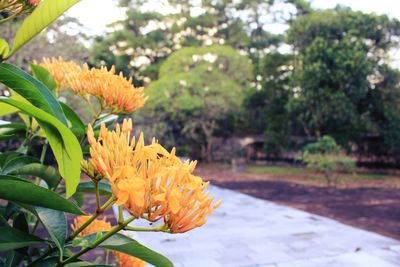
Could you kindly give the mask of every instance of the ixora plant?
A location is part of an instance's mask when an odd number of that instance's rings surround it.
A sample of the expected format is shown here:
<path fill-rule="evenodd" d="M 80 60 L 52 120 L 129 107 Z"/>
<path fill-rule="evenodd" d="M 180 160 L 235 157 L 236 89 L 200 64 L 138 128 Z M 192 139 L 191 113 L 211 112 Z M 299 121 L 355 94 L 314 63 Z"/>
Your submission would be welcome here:
<path fill-rule="evenodd" d="M 132 134 L 132 121 L 127 119 L 111 128 L 105 122 L 112 116 L 131 113 L 141 108 L 147 102 L 142 88 L 134 88 L 130 80 L 116 74 L 114 70 L 90 68 L 86 65 L 81 66 L 61 59 L 45 59 L 39 64 L 31 64 L 32 76 L 5 61 L 26 43 L 79 0 L 74 0 L 10 1 L 0 0 L 1 14 L 7 14 L 11 6 L 16 6 L 8 16 L 16 16 L 27 11 L 32 12 L 24 21 L 17 33 L 11 48 L 4 39 L 0 39 L 0 81 L 6 89 L 7 97 L 0 97 L 0 140 L 10 140 L 20 145 L 17 150 L 0 153 L 0 266 L 108 266 L 108 255 L 101 264 L 82 261 L 81 256 L 95 248 L 102 248 L 113 252 L 119 266 L 142 266 L 147 262 L 155 266 L 174 266 L 167 258 L 144 246 L 127 234 L 131 231 L 148 231 L 173 233 L 183 233 L 203 225 L 207 217 L 222 201 L 215 202 L 206 190 L 208 184 L 199 177 L 192 174 L 197 162 L 190 161 L 182 162 L 175 154 L 175 149 L 168 151 L 154 139 L 147 145 L 142 134 L 136 139 Z M 93 121 L 86 127 L 76 113 L 66 104 L 58 100 L 59 92 L 70 89 L 86 101 L 92 112 Z M 96 199 L 96 212 L 87 215 L 81 208 L 80 199 L 87 194 Z M 114 205 L 118 207 L 117 223 L 113 225 L 104 218 L 103 213 Z M 157 227 L 141 228 L 132 225 L 137 218 L 159 223 Z M 54 155 L 58 167 L 43 164 L 48 146 Z M 43 144 L 40 158 L 33 157 L 31 144 L 38 141 Z M 74 219 L 68 234 L 66 213 L 77 215 Z M 89 177 L 88 181 L 80 182 L 82 173 Z M 43 229 L 41 234 L 36 233 L 38 229 Z"/>
<path fill-rule="evenodd" d="M 348 173 L 353 171 L 355 167 L 355 160 L 344 153 L 342 149 L 331 136 L 326 135 L 319 139 L 314 143 L 309 144 L 304 147 L 302 155 L 300 156 L 300 160 L 304 162 L 309 167 L 315 170 L 324 174 L 324 177 L 328 186 L 332 186 L 336 187 L 341 173 Z"/>

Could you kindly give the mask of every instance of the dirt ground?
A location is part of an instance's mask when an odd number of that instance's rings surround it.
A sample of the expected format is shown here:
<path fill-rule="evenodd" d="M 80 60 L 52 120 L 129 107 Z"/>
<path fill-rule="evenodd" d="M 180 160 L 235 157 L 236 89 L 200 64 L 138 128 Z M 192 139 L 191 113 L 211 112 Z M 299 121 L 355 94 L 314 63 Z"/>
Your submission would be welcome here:
<path fill-rule="evenodd" d="M 347 181 L 336 188 L 327 188 L 322 180 L 309 179 L 310 175 L 273 175 L 265 173 L 251 173 L 244 171 L 236 173 L 232 172 L 229 166 L 219 165 L 204 165 L 200 164 L 197 169 L 197 174 L 216 185 L 245 193 L 260 198 L 334 219 L 350 225 L 372 231 L 400 240 L 400 177 L 391 176 L 384 179 Z"/>

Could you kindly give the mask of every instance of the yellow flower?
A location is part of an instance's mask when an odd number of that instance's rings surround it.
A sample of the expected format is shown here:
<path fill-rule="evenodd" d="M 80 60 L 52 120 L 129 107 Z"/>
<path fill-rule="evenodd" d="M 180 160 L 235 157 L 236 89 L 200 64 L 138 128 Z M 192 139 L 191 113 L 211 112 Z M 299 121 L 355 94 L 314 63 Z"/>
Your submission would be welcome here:
<path fill-rule="evenodd" d="M 141 267 L 145 266 L 146 263 L 142 260 L 137 258 L 120 252 L 114 251 L 113 250 L 114 255 L 117 260 L 117 261 L 121 267 Z"/>
<path fill-rule="evenodd" d="M 70 77 L 75 75 L 81 71 L 81 69 L 78 65 L 71 61 L 66 61 L 61 57 L 57 58 L 59 59 L 54 58 L 48 59 L 50 58 L 43 58 L 43 62 L 40 65 L 46 69 L 47 69 L 54 79 L 56 81 L 58 90 L 62 90 L 66 89 L 70 87 L 69 81 Z"/>
<path fill-rule="evenodd" d="M 111 229 L 111 224 L 104 219 L 100 220 L 101 219 L 96 219 L 87 227 L 81 232 L 77 235 L 80 237 L 94 233 L 101 231 L 107 231 Z M 73 223 L 70 228 L 74 231 L 81 227 L 82 225 L 88 221 L 91 217 L 90 215 L 82 215 L 75 218 Z"/>
<path fill-rule="evenodd" d="M 204 224 L 208 215 L 221 203 L 212 204 L 213 200 L 205 190 L 208 185 L 199 177 L 192 174 L 197 162 L 182 162 L 175 154 L 175 148 L 170 153 L 154 140 L 148 145 L 144 144 L 143 133 L 136 142 L 135 138 L 131 138 L 132 124 L 131 120 L 124 120 L 122 127 L 117 124 L 115 131 L 110 131 L 102 124 L 99 136 L 97 140 L 89 124 L 87 135 L 90 146 L 90 159 L 82 164 L 86 172 L 98 175 L 109 180 L 112 186 L 113 193 L 118 205 L 123 205 L 132 215 L 152 221 L 164 220 L 169 227 L 169 231 L 174 233 L 185 232 Z"/>
<path fill-rule="evenodd" d="M 66 62 L 61 58 L 57 59 L 44 59 L 42 66 L 49 70 L 61 88 L 71 88 L 77 94 L 88 100 L 90 96 L 96 97 L 103 109 L 107 109 L 112 113 L 130 113 L 142 108 L 147 99 L 144 94 L 144 88 L 135 88 L 132 84 L 132 79 L 126 80 L 121 73 L 117 76 L 114 65 L 109 71 L 106 67 L 96 68 L 90 68 L 85 63 L 82 68 L 70 61 Z"/>

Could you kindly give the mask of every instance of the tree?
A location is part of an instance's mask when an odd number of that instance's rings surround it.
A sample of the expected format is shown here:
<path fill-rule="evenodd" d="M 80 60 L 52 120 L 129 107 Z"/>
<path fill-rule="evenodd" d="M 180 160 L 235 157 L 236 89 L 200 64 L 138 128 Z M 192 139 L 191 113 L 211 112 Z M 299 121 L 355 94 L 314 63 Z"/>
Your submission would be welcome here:
<path fill-rule="evenodd" d="M 304 148 L 300 159 L 310 168 L 314 169 L 319 172 L 323 173 L 326 180 L 328 186 L 337 186 L 338 180 L 340 177 L 340 173 L 346 172 L 348 173 L 353 171 L 355 167 L 355 162 L 353 158 L 346 156 L 342 149 L 331 136 L 325 136 L 322 137 L 315 142 L 307 145 Z"/>
<path fill-rule="evenodd" d="M 288 41 L 292 44 L 297 55 L 294 74 L 294 84 L 293 91 L 288 103 L 290 113 L 297 115 L 294 123 L 295 132 L 315 137 L 319 137 L 325 134 L 330 134 L 341 144 L 347 147 L 352 143 L 361 144 L 363 138 L 366 134 L 383 135 L 381 126 L 386 120 L 386 111 L 395 108 L 386 95 L 397 96 L 399 91 L 397 71 L 393 70 L 388 63 L 388 51 L 398 43 L 392 40 L 400 35 L 400 22 L 387 17 L 353 11 L 347 8 L 338 7 L 332 10 L 316 11 L 300 17 L 292 23 L 288 33 Z"/>
<path fill-rule="evenodd" d="M 149 99 L 141 115 L 144 117 L 143 121 L 152 126 L 154 132 L 158 132 L 156 136 L 169 137 L 178 144 L 182 142 L 192 148 L 191 152 L 196 154 L 196 144 L 200 144 L 200 155 L 197 151 L 197 156 L 202 156 L 210 161 L 212 157 L 211 151 L 213 140 L 221 122 L 232 113 L 238 112 L 244 95 L 243 89 L 251 76 L 251 63 L 246 57 L 240 55 L 231 48 L 226 46 L 213 46 L 202 48 L 184 48 L 171 55 L 163 64 L 160 71 L 160 79 L 152 83 L 145 91 Z M 156 119 L 150 120 L 151 116 Z"/>
<path fill-rule="evenodd" d="M 254 134 L 265 134 L 266 140 L 265 145 L 265 149 L 268 154 L 273 154 L 277 155 L 289 145 L 290 127 L 290 117 L 286 105 L 289 99 L 291 87 L 290 82 L 293 69 L 293 56 L 289 54 L 282 54 L 278 52 L 272 52 L 264 57 L 261 62 L 260 75 L 265 77 L 260 90 L 254 89 L 246 98 L 244 103 L 246 112 L 244 121 L 247 125 L 247 132 Z"/>

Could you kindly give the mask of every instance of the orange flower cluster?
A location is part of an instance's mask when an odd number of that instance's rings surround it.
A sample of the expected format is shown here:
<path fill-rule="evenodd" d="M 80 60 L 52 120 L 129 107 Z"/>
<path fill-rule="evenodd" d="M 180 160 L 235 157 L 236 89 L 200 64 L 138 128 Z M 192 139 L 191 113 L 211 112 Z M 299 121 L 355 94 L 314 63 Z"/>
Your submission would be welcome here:
<path fill-rule="evenodd" d="M 121 267 L 144 267 L 146 263 L 144 261 L 130 255 L 115 251 L 113 251 L 114 255 L 117 260 L 117 261 Z"/>
<path fill-rule="evenodd" d="M 205 191 L 208 185 L 199 177 L 192 174 L 197 162 L 182 162 L 175 154 L 175 148 L 170 153 L 153 139 L 151 144 L 145 145 L 142 133 L 138 140 L 131 138 L 132 120 L 124 120 L 122 127 L 117 124 L 115 131 L 108 131 L 103 124 L 97 141 L 90 125 L 89 125 L 87 134 L 90 146 L 90 159 L 83 162 L 83 168 L 91 177 L 100 176 L 107 179 L 111 182 L 113 193 L 118 205 L 123 205 L 133 216 L 144 218 L 150 221 L 164 220 L 169 231 L 173 233 L 185 232 L 202 225 L 206 222 L 206 216 L 210 215 L 212 211 L 220 205 L 221 201 L 213 205 L 214 198 L 210 197 Z"/>
<path fill-rule="evenodd" d="M 102 108 L 107 109 L 112 113 L 116 114 L 121 113 L 130 113 L 143 107 L 147 99 L 144 94 L 144 88 L 135 88 L 132 84 L 132 79 L 126 80 L 121 73 L 117 76 L 114 65 L 109 71 L 104 66 L 99 69 L 89 68 L 85 63 L 82 68 L 70 61 L 66 63 L 62 58 L 54 59 L 45 59 L 41 65 L 49 71 L 57 82 L 60 89 L 70 88 L 76 93 L 88 100 L 90 95 L 94 97 L 99 101 Z"/>
<path fill-rule="evenodd" d="M 142 260 L 124 253 L 113 251 L 114 255 L 119 263 L 119 266 L 124 267 L 141 267 L 145 266 L 145 262 Z M 104 219 L 102 220 L 96 219 L 88 226 L 81 232 L 77 235 L 80 237 L 102 231 L 107 231 L 112 228 L 111 224 Z M 72 230 L 74 231 L 81 227 L 85 223 L 88 221 L 91 216 L 89 215 L 84 215 L 75 217 L 74 222 L 71 226 Z"/>
<path fill-rule="evenodd" d="M 75 75 L 75 73 L 80 72 L 81 68 L 75 63 L 71 61 L 66 61 L 61 57 L 57 58 L 59 59 L 51 58 L 52 59 L 47 58 L 43 58 L 43 62 L 40 65 L 49 71 L 49 72 L 57 83 L 58 90 L 62 90 L 66 89 L 70 87 L 69 82 L 71 76 Z"/>
<path fill-rule="evenodd" d="M 106 221 L 105 217 L 103 220 L 97 219 L 95 220 L 81 232 L 77 235 L 80 237 L 94 233 L 102 231 L 107 231 L 111 229 L 112 227 L 110 223 Z M 79 216 L 74 219 L 74 223 L 71 226 L 71 230 L 75 231 L 79 228 L 91 218 L 91 216 L 89 215 L 82 215 L 80 216 Z"/>

